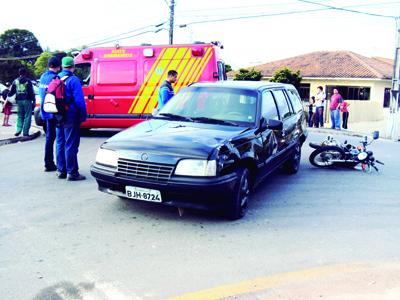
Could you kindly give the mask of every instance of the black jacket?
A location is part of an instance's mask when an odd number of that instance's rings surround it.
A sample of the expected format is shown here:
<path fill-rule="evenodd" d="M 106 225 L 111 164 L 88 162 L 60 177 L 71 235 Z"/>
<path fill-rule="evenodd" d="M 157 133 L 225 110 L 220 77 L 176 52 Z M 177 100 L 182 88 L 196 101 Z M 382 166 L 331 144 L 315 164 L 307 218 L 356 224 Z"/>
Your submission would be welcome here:
<path fill-rule="evenodd" d="M 29 100 L 33 102 L 35 101 L 35 96 L 32 83 L 27 77 L 21 77 L 21 76 L 14 80 L 14 81 L 9 92 L 8 97 L 11 97 L 17 93 L 16 84 L 16 82 L 18 79 L 21 84 L 26 84 L 24 83 L 28 82 L 27 87 L 27 93 L 25 94 L 17 94 L 16 97 L 16 101 L 23 100 Z"/>

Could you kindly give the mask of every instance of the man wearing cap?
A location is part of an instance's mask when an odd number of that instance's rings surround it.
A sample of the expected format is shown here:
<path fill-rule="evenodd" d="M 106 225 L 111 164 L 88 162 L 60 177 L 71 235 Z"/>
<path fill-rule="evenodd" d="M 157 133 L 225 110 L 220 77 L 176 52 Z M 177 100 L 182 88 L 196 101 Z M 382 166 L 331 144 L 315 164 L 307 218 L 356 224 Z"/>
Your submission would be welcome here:
<path fill-rule="evenodd" d="M 56 132 L 56 147 L 57 167 L 58 171 L 57 174 L 58 178 L 62 179 L 66 178 L 70 181 L 84 180 L 86 177 L 80 174 L 79 171 L 77 156 L 80 142 L 80 124 L 86 120 L 87 114 L 86 106 L 80 80 L 77 76 L 73 75 L 74 69 L 74 61 L 72 57 L 65 56 L 62 60 L 61 64 L 63 69 L 59 74 L 59 78 L 64 79 L 65 89 L 65 97 L 67 107 L 64 120 L 57 123 Z"/>
<path fill-rule="evenodd" d="M 61 63 L 58 57 L 52 56 L 48 61 L 48 70 L 40 76 L 39 93 L 41 101 L 40 110 L 41 117 L 45 123 L 46 137 L 45 145 L 44 166 L 44 171 L 47 172 L 56 171 L 57 168 L 54 162 L 54 144 L 56 136 L 56 121 L 54 115 L 43 110 L 43 106 L 44 100 L 49 83 L 56 77 L 58 73 L 61 69 Z"/>

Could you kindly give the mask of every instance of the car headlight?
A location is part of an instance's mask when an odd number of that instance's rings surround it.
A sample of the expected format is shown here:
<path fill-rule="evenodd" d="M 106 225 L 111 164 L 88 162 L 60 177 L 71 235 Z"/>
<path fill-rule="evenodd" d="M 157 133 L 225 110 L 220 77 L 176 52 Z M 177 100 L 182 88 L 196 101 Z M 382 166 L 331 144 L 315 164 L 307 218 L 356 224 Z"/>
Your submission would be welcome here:
<path fill-rule="evenodd" d="M 207 177 L 216 176 L 216 161 L 214 160 L 204 160 L 188 159 L 184 159 L 180 161 L 179 162 L 176 168 L 175 173 L 176 175 L 193 176 L 200 176 Z"/>
<path fill-rule="evenodd" d="M 100 148 L 97 153 L 96 158 L 96 162 L 99 164 L 115 167 L 117 167 L 118 159 L 117 153 L 115 151 L 106 149 Z"/>

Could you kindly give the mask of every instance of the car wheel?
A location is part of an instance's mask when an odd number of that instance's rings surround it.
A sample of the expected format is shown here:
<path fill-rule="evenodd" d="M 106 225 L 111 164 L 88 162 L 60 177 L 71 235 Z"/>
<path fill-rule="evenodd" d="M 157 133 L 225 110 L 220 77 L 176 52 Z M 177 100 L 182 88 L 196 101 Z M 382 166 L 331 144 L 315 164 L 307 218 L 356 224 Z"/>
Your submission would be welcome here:
<path fill-rule="evenodd" d="M 250 183 L 249 179 L 250 175 L 249 169 L 245 168 L 238 170 L 238 180 L 237 185 L 234 196 L 233 196 L 230 204 L 228 208 L 227 214 L 228 218 L 232 220 L 236 220 L 241 218 L 245 216 L 247 210 L 250 194 Z"/>
<path fill-rule="evenodd" d="M 285 161 L 284 167 L 285 171 L 289 174 L 294 174 L 298 172 L 300 166 L 301 154 L 301 144 L 299 143 L 297 143 L 294 150 L 293 155 L 292 153 L 286 162 Z"/>
<path fill-rule="evenodd" d="M 44 122 L 45 123 L 41 117 L 40 113 L 40 109 L 39 108 L 35 108 L 34 111 L 34 119 L 37 126 L 44 126 Z"/>

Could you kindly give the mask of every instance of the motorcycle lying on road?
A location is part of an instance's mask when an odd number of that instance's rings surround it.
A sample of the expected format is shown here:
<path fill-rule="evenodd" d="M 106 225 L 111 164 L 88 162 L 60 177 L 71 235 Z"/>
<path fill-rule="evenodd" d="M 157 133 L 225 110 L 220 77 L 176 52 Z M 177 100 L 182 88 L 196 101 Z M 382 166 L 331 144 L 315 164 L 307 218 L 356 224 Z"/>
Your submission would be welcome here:
<path fill-rule="evenodd" d="M 384 165 L 384 163 L 374 158 L 373 152 L 366 148 L 375 140 L 379 138 L 379 131 L 373 131 L 373 140 L 369 142 L 367 136 L 364 136 L 359 146 L 353 146 L 346 141 L 342 144 L 337 140 L 330 136 L 329 136 L 321 143 L 309 143 L 310 147 L 315 149 L 310 155 L 309 160 L 312 165 L 320 168 L 324 168 L 336 166 L 351 168 L 353 168 L 359 165 L 364 172 L 371 172 L 372 168 L 379 172 L 376 163 Z"/>

